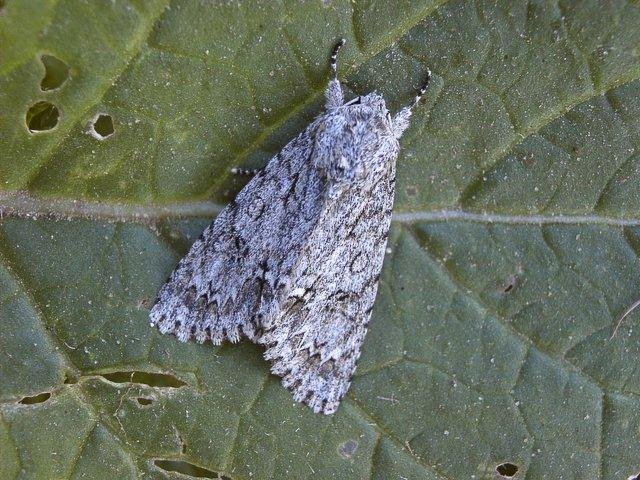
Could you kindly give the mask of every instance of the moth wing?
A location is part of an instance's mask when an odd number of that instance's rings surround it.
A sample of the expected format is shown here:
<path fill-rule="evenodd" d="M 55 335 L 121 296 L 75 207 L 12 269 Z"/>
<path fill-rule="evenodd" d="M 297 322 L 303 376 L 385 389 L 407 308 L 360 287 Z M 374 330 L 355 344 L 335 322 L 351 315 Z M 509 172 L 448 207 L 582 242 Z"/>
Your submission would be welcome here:
<path fill-rule="evenodd" d="M 322 197 L 323 181 L 312 167 L 309 158 L 311 152 L 309 127 L 291 142 L 269 162 L 265 169 L 253 178 L 238 195 L 207 228 L 179 263 L 159 292 L 155 303 L 150 312 L 150 324 L 158 326 L 161 333 L 174 333 L 181 342 L 193 339 L 201 343 L 209 339 L 216 345 L 227 339 L 235 343 L 243 335 L 254 341 L 261 333 L 261 322 L 278 310 L 277 292 L 286 288 L 291 269 L 304 240 L 315 223 L 323 204 L 317 200 Z"/>
<path fill-rule="evenodd" d="M 281 376 L 283 385 L 293 392 L 294 400 L 308 404 L 315 412 L 334 413 L 349 387 L 361 349 L 374 303 L 389 230 L 393 202 L 395 166 L 391 161 L 388 169 L 379 181 L 360 190 L 352 190 L 324 211 L 316 229 L 311 234 L 292 276 L 290 292 L 282 307 L 281 316 L 270 325 L 263 325 L 264 332 L 259 342 L 267 347 L 264 357 L 272 362 L 271 373 Z"/>

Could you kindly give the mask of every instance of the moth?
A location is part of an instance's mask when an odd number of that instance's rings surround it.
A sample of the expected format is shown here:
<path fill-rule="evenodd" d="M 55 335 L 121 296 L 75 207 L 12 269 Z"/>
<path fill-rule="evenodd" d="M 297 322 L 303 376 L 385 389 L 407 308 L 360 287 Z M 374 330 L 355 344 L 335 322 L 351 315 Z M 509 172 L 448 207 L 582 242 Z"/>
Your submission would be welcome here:
<path fill-rule="evenodd" d="M 337 54 L 345 42 L 341 39 L 331 54 L 331 78 L 325 92 L 327 109 L 267 163 L 204 231 L 161 288 L 150 312 L 150 324 L 158 326 L 161 333 L 172 333 L 181 341 L 211 342 L 217 346 L 226 340 L 235 343 L 244 337 L 265 347 L 264 358 L 271 362 L 271 371 L 282 378 L 282 384 L 293 393 L 293 398 L 324 414 L 333 414 L 348 390 L 361 350 L 374 302 L 386 247 L 393 205 L 398 141 L 408 126 L 412 110 L 425 93 L 431 74 L 410 105 L 391 116 L 383 98 L 375 92 L 345 102 L 337 73 Z"/>

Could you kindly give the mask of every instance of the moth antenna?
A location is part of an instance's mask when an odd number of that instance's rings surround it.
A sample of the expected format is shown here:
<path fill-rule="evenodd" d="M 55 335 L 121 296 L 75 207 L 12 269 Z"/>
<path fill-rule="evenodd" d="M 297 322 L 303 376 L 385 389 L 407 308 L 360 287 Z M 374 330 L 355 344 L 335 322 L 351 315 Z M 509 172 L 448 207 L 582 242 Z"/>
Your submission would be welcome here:
<path fill-rule="evenodd" d="M 346 41 L 343 37 L 334 47 L 331 56 L 330 65 L 331 69 L 332 79 L 337 80 L 337 59 L 338 53 L 343 46 L 345 45 Z"/>
<path fill-rule="evenodd" d="M 325 99 L 326 97 L 325 107 L 328 111 L 339 107 L 344 104 L 344 99 L 342 89 L 339 81 L 337 78 L 337 57 L 339 50 L 345 45 L 346 41 L 343 37 L 337 43 L 334 47 L 330 58 L 331 78 L 325 92 Z"/>
<path fill-rule="evenodd" d="M 423 84 L 420 88 L 415 96 L 413 101 L 410 106 L 412 110 L 420 101 L 424 95 L 430 83 L 432 76 L 432 72 L 428 69 L 427 69 L 425 82 Z"/>
<path fill-rule="evenodd" d="M 405 130 L 408 128 L 411 115 L 414 108 L 418 104 L 425 93 L 430 83 L 432 76 L 431 70 L 427 69 L 425 82 L 417 92 L 411 104 L 404 107 L 394 115 L 391 124 L 396 138 L 400 138 Z"/>

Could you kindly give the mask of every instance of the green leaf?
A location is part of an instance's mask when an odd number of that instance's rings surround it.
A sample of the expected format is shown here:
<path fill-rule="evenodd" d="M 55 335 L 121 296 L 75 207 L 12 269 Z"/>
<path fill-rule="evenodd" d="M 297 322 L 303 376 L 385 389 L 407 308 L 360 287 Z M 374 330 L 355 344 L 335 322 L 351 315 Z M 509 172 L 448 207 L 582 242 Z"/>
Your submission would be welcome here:
<path fill-rule="evenodd" d="M 252 478 L 441 479 L 519 478 L 624 479 L 640 474 L 640 312 L 631 310 L 613 335 L 617 323 L 640 297 L 640 6 L 635 0 L 594 1 L 293 1 L 230 2 L 147 0 L 101 2 L 0 0 L 0 411 L 0 479 Z M 331 47 L 340 36 L 347 39 L 338 71 L 351 95 L 380 90 L 393 110 L 407 104 L 430 66 L 435 77 L 402 142 L 393 228 L 375 310 L 353 386 L 335 416 L 321 416 L 294 402 L 270 372 L 259 347 L 246 343 L 222 346 L 182 344 L 147 325 L 148 307 L 161 284 L 198 234 L 243 184 L 228 173 L 231 166 L 260 167 L 321 110 Z"/>

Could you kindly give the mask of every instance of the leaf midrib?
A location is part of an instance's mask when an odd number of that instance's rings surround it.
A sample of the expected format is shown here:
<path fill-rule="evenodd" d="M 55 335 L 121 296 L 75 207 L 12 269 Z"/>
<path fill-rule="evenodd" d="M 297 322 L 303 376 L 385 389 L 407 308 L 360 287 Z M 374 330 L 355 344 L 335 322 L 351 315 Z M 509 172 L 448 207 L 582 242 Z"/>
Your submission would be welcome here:
<path fill-rule="evenodd" d="M 209 201 L 183 202 L 153 205 L 155 204 L 97 202 L 39 197 L 17 192 L 0 192 L 0 219 L 9 218 L 25 218 L 34 219 L 49 218 L 59 220 L 88 220 L 100 222 L 136 223 L 146 225 L 153 225 L 159 221 L 167 219 L 211 219 L 222 211 L 224 205 Z M 439 210 L 401 210 L 393 214 L 393 221 L 402 224 L 409 224 L 423 222 L 436 222 L 459 221 L 492 224 L 535 225 L 561 224 L 570 225 L 602 225 L 618 227 L 640 226 L 640 216 L 621 216 L 605 215 L 586 212 L 581 214 L 532 214 L 483 212 L 459 209 L 443 209 Z"/>

